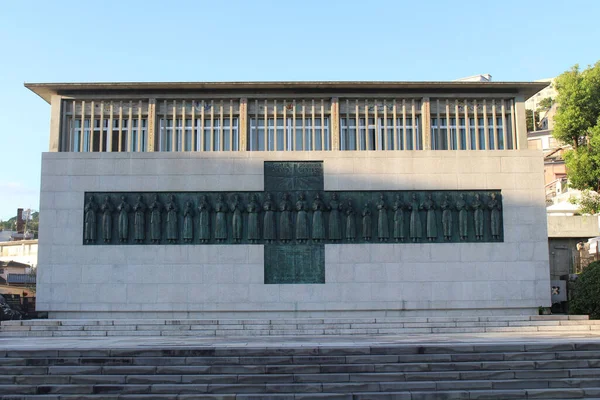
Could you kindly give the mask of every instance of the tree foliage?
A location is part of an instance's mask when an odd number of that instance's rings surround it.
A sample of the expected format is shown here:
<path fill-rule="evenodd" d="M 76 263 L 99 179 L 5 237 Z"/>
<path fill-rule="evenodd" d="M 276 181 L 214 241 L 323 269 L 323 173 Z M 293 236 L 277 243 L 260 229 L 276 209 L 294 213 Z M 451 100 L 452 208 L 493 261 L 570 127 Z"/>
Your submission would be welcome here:
<path fill-rule="evenodd" d="M 531 132 L 534 131 L 534 122 L 533 120 L 534 114 L 532 110 L 527 109 L 526 112 L 526 116 L 527 132 Z M 536 126 L 538 125 L 540 121 L 539 117 L 539 113 L 535 112 L 535 122 Z"/>
<path fill-rule="evenodd" d="M 31 213 L 31 214 L 26 224 L 27 231 L 33 233 L 35 238 L 37 238 L 39 227 L 39 212 L 35 211 Z M 16 230 L 16 224 L 17 216 L 15 216 L 6 221 L 0 221 L 0 227 L 5 230 Z"/>
<path fill-rule="evenodd" d="M 600 319 L 600 261 L 596 261 L 589 264 L 580 275 L 575 283 L 573 295 L 569 304 L 569 312 L 572 314 L 586 314 L 590 316 L 590 318 L 596 319 Z"/>
<path fill-rule="evenodd" d="M 554 98 L 553 100 L 550 96 L 539 101 L 538 106 L 538 111 L 546 111 L 550 109 L 554 103 Z"/>
<path fill-rule="evenodd" d="M 600 61 L 581 72 L 578 65 L 556 78 L 555 84 L 558 94 L 556 100 L 558 107 L 554 118 L 555 124 L 553 135 L 557 140 L 573 145 L 573 149 L 565 153 L 565 159 L 571 187 L 579 189 L 600 189 Z"/>
<path fill-rule="evenodd" d="M 581 192 L 581 198 L 575 198 L 573 197 L 569 199 L 569 203 L 575 204 L 579 206 L 579 212 L 583 214 L 590 214 L 594 215 L 600 213 L 600 194 L 594 191 L 589 190 L 585 190 Z"/>

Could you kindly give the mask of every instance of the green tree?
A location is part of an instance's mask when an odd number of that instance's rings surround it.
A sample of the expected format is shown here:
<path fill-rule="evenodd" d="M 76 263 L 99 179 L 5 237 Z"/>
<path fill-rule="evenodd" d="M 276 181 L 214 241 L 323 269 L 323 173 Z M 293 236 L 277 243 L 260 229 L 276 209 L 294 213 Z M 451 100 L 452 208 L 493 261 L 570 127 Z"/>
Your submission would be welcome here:
<path fill-rule="evenodd" d="M 531 132 L 534 131 L 534 127 L 533 116 L 534 114 L 532 110 L 527 109 L 526 112 L 526 116 L 527 132 Z M 539 114 L 536 110 L 535 117 L 535 121 L 536 127 L 539 122 L 540 122 L 539 118 Z"/>
<path fill-rule="evenodd" d="M 572 204 L 579 205 L 579 211 L 583 214 L 596 214 L 600 213 L 600 195 L 596 192 L 587 189 L 581 192 L 581 197 L 579 198 L 571 197 L 568 201 Z"/>
<path fill-rule="evenodd" d="M 538 112 L 542 111 L 546 111 L 550 109 L 554 103 L 554 100 L 550 97 L 549 97 L 542 99 L 538 104 Z"/>
<path fill-rule="evenodd" d="M 600 184 L 600 61 L 580 72 L 579 66 L 575 65 L 571 70 L 567 71 L 556 78 L 555 84 L 558 94 L 556 101 L 558 105 L 557 112 L 554 118 L 555 124 L 553 135 L 556 139 L 562 142 L 572 144 L 573 150 L 565 152 L 565 159 L 570 185 L 578 189 L 600 189 Z"/>
<path fill-rule="evenodd" d="M 575 284 L 572 298 L 569 304 L 569 314 L 588 314 L 592 319 L 596 319 L 600 318 L 600 261 L 595 261 L 588 265 L 579 276 Z"/>

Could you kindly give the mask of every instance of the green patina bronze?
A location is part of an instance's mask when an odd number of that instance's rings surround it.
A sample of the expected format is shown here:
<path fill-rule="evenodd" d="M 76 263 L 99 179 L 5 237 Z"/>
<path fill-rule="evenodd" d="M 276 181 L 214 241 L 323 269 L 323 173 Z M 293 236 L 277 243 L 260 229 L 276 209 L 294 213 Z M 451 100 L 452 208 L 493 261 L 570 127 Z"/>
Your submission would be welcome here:
<path fill-rule="evenodd" d="M 421 243 L 503 242 L 502 201 L 500 190 L 472 191 L 323 191 L 323 162 L 265 162 L 264 192 L 171 192 L 149 193 L 98 192 L 85 194 L 83 240 L 84 245 L 217 244 L 265 244 L 265 283 L 324 283 L 324 244 L 353 243 Z"/>
<path fill-rule="evenodd" d="M 264 284 L 314 284 L 325 283 L 325 256 L 324 245 L 300 244 L 293 245 L 269 245 L 265 246 L 264 259 Z"/>

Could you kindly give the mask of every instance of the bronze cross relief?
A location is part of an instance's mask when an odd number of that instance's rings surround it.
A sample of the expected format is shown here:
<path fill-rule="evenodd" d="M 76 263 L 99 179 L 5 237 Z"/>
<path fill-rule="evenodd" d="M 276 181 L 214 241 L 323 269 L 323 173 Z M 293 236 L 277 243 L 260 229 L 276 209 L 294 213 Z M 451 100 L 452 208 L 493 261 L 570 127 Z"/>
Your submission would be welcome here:
<path fill-rule="evenodd" d="M 265 245 L 264 268 L 264 284 L 301 283 L 325 283 L 325 244 L 356 243 L 406 243 L 503 242 L 502 201 L 499 190 L 475 191 L 324 191 L 323 161 L 284 161 L 264 163 L 264 192 L 91 192 L 85 194 L 83 238 L 84 245 L 91 245 L 248 244 Z"/>

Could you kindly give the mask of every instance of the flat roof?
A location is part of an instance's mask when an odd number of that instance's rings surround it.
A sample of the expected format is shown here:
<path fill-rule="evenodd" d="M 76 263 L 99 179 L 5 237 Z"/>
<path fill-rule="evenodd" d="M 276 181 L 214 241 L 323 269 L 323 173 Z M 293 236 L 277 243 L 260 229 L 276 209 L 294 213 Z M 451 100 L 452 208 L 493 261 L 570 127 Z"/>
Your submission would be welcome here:
<path fill-rule="evenodd" d="M 342 93 L 347 92 L 362 92 L 369 93 L 396 92 L 415 93 L 419 92 L 436 93 L 449 93 L 453 92 L 468 93 L 509 93 L 522 94 L 527 99 L 550 84 L 546 82 L 468 82 L 454 81 L 450 82 L 384 81 L 298 81 L 276 82 L 271 82 L 110 82 L 102 83 L 98 82 L 90 83 L 25 83 L 24 86 L 32 91 L 49 103 L 53 94 L 70 95 L 96 93 L 109 94 L 121 94 L 133 93 L 138 94 L 151 93 L 196 92 L 228 92 L 312 93 L 331 91 Z"/>

